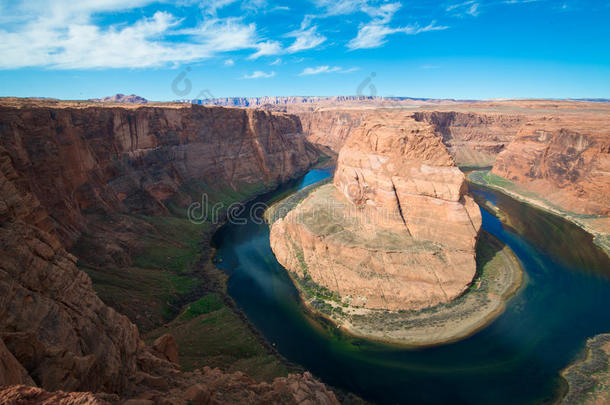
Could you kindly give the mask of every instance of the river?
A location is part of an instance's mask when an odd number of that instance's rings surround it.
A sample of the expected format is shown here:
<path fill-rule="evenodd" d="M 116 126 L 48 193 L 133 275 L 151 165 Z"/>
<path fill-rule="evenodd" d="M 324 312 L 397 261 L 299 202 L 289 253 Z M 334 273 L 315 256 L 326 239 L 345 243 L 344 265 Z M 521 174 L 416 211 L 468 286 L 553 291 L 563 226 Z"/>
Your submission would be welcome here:
<path fill-rule="evenodd" d="M 229 223 L 217 230 L 213 242 L 222 261 L 217 265 L 229 274 L 228 292 L 248 318 L 277 349 L 287 359 L 304 367 L 327 383 L 355 393 L 368 400 L 381 404 L 538 404 L 556 402 L 566 387 L 558 373 L 574 359 L 583 348 L 587 338 L 610 330 L 610 259 L 592 243 L 592 238 L 575 225 L 491 190 L 471 186 L 471 193 L 494 204 L 507 216 L 510 228 L 482 209 L 483 228 L 511 247 L 523 265 L 528 283 L 508 303 L 506 311 L 487 327 L 469 338 L 455 343 L 424 349 L 410 349 L 367 341 L 346 335 L 336 328 L 312 318 L 300 305 L 296 289 L 270 249 L 268 225 L 250 217 L 248 208 L 243 214 L 244 224 Z M 251 202 L 248 207 L 277 199 L 332 175 L 331 170 L 313 169 L 305 176 Z"/>

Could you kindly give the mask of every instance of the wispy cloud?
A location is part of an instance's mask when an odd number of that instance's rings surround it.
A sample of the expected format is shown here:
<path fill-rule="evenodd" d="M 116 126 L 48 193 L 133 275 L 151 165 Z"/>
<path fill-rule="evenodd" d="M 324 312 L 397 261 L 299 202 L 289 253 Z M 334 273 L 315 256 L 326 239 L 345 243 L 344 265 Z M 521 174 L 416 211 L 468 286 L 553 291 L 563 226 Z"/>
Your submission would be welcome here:
<path fill-rule="evenodd" d="M 136 0 L 80 1 L 56 0 L 47 7 L 35 7 L 33 2 L 18 3 L 3 11 L 3 25 L 0 29 L 0 69 L 11 69 L 32 66 L 39 66 L 58 69 L 121 68 L 139 68 L 178 64 L 203 60 L 219 53 L 239 50 L 254 49 L 257 56 L 278 53 L 279 43 L 259 39 L 255 23 L 245 23 L 241 17 L 221 18 L 213 16 L 218 8 L 231 4 L 228 0 L 218 0 L 209 4 L 210 10 L 198 25 L 184 28 L 185 20 L 165 11 L 157 11 L 152 16 L 143 18 L 130 23 L 121 22 L 104 26 L 99 24 L 94 17 L 101 13 L 127 11 L 150 4 L 153 0 Z M 178 36 L 182 37 L 180 41 L 173 40 Z"/>
<path fill-rule="evenodd" d="M 358 70 L 358 68 L 352 68 L 346 69 L 336 66 L 332 67 L 327 65 L 322 65 L 324 66 L 310 67 L 306 68 L 298 75 L 302 76 L 315 75 L 325 73 L 349 73 Z"/>
<path fill-rule="evenodd" d="M 325 42 L 327 38 L 317 32 L 317 25 L 310 26 L 311 16 L 306 16 L 303 21 L 299 30 L 296 30 L 287 34 L 286 37 L 291 37 L 295 38 L 294 43 L 285 50 L 289 53 L 293 53 L 314 48 Z"/>
<path fill-rule="evenodd" d="M 370 6 L 367 2 L 363 9 L 373 19 L 369 22 L 360 24 L 357 36 L 348 42 L 347 47 L 351 50 L 376 48 L 381 46 L 387 42 L 386 38 L 390 35 L 398 33 L 402 33 L 410 35 L 415 35 L 424 32 L 448 29 L 450 27 L 436 25 L 435 21 L 424 27 L 414 24 L 402 27 L 391 27 L 390 23 L 394 15 L 401 7 L 401 3 L 386 3 L 377 7 Z"/>
<path fill-rule="evenodd" d="M 235 63 L 233 59 L 227 59 L 226 61 L 225 59 L 224 65 L 227 66 L 234 66 Z"/>
<path fill-rule="evenodd" d="M 281 44 L 277 41 L 270 40 L 256 44 L 256 48 L 259 49 L 253 54 L 249 56 L 249 59 L 256 59 L 262 56 L 270 56 L 280 54 L 282 50 Z"/>
<path fill-rule="evenodd" d="M 447 7 L 446 10 L 448 13 L 452 13 L 454 16 L 461 17 L 468 15 L 475 17 L 480 14 L 480 2 L 473 0 L 469 0 L 464 2 L 454 4 Z"/>
<path fill-rule="evenodd" d="M 280 65 L 282 63 L 282 59 L 281 58 L 277 58 L 272 62 L 269 64 L 273 66 L 277 65 Z"/>
<path fill-rule="evenodd" d="M 373 21 L 373 22 L 360 26 L 357 36 L 348 42 L 347 47 L 351 50 L 376 48 L 381 46 L 387 42 L 386 37 L 393 34 L 402 33 L 409 35 L 416 35 L 424 32 L 444 30 L 450 28 L 447 26 L 438 26 L 434 20 L 429 25 L 422 27 L 416 25 L 412 25 L 404 27 L 397 27 L 393 28 L 382 22 Z"/>
<path fill-rule="evenodd" d="M 275 76 L 275 71 L 274 71 L 267 73 L 263 71 L 254 71 L 253 73 L 244 75 L 243 78 L 246 79 L 251 79 L 266 78 L 270 78 Z"/>

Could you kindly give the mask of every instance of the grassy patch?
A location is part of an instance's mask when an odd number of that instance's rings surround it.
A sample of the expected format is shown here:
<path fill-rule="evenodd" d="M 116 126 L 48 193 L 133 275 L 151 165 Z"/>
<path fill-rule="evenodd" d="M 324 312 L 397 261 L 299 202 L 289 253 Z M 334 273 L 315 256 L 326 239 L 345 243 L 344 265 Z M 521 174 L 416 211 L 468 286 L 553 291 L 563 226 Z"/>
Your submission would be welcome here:
<path fill-rule="evenodd" d="M 212 231 L 222 220 L 225 211 L 233 203 L 247 200 L 271 188 L 274 184 L 238 184 L 236 189 L 194 182 L 183 187 L 180 198 L 167 203 L 171 215 L 156 217 L 139 215 L 123 216 L 112 219 L 97 219 L 103 226 L 101 236 L 89 239 L 93 241 L 117 240 L 117 250 L 131 258 L 130 265 L 123 265 L 124 260 L 108 266 L 92 263 L 80 263 L 80 267 L 90 275 L 94 287 L 100 298 L 136 323 L 146 340 L 150 342 L 162 334 L 171 333 L 178 343 L 181 365 L 186 371 L 206 366 L 219 367 L 228 371 L 242 371 L 259 380 L 268 380 L 288 374 L 287 366 L 267 348 L 260 337 L 234 309 L 226 295 L 226 274 L 214 266 L 210 259 L 212 251 L 208 241 Z M 202 223 L 193 223 L 188 219 L 184 196 L 190 197 L 191 201 L 204 201 L 208 206 L 201 212 L 209 214 Z M 220 206 L 216 220 L 211 222 L 212 205 Z M 89 253 L 95 251 L 90 242 L 78 247 Z"/>
<path fill-rule="evenodd" d="M 144 337 L 148 341 L 152 341 L 162 334 L 169 333 L 173 335 L 177 342 L 179 350 L 179 361 L 185 371 L 191 371 L 204 366 L 218 367 L 229 372 L 238 371 L 244 371 L 254 379 L 269 381 L 276 377 L 286 375 L 289 371 L 287 367 L 261 345 L 259 339 L 237 315 L 218 298 L 215 294 L 211 294 L 189 305 L 188 309 L 180 316 L 173 321 L 159 329 L 151 332 Z"/>
<path fill-rule="evenodd" d="M 187 304 L 185 311 L 179 316 L 179 320 L 187 321 L 192 319 L 198 316 L 210 313 L 221 309 L 224 305 L 222 301 L 217 294 L 213 293 L 205 296 L 194 302 Z"/>

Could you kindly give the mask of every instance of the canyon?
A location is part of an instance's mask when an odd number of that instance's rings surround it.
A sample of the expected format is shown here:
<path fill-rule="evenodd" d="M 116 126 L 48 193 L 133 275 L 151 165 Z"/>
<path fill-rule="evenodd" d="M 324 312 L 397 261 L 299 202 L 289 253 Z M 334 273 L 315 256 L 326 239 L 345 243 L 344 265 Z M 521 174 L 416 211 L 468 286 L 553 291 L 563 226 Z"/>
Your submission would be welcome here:
<path fill-rule="evenodd" d="M 171 218 L 205 193 L 216 196 L 209 201 L 227 203 L 251 197 L 303 172 L 320 158 L 318 150 L 300 135 L 300 123 L 294 116 L 278 113 L 184 106 L 148 108 L 111 108 L 69 103 L 58 108 L 41 100 L 27 101 L 8 99 L 0 109 L 0 218 L 2 311 L 0 315 L 1 386 L 24 384 L 43 389 L 9 388 L 0 395 L 15 401 L 36 398 L 61 398 L 60 390 L 94 392 L 101 400 L 116 403 L 135 397 L 147 403 L 238 403 L 263 401 L 300 402 L 308 398 L 324 403 L 337 403 L 335 395 L 309 375 L 285 373 L 270 384 L 215 369 L 196 368 L 184 373 L 178 363 L 178 349 L 172 336 L 165 334 L 147 345 L 132 321 L 102 301 L 92 287 L 91 278 L 83 271 L 93 268 L 120 285 L 135 265 L 153 218 Z M 163 283 L 177 279 L 182 283 L 195 279 L 182 268 L 176 273 L 152 268 L 150 277 L 163 271 Z M 196 241 L 207 244 L 203 226 Z M 104 289 L 99 295 L 113 304 Z"/>
<path fill-rule="evenodd" d="M 609 126 L 610 106 L 606 103 L 595 103 L 582 101 L 508 100 L 444 105 L 424 105 L 407 108 L 372 108 L 368 106 L 320 106 L 312 111 L 297 105 L 287 109 L 301 118 L 305 134 L 312 142 L 323 145 L 338 153 L 349 137 L 367 117 L 374 117 L 380 113 L 397 116 L 412 117 L 415 121 L 429 123 L 440 136 L 456 164 L 466 170 L 483 169 L 492 171 L 485 185 L 499 188 L 515 197 L 574 222 L 593 235 L 597 244 L 610 253 L 610 220 L 608 216 L 610 180 L 610 135 Z"/>
<path fill-rule="evenodd" d="M 502 312 L 504 302 L 521 284 L 521 270 L 509 249 L 499 246 L 499 254 L 488 259 L 493 265 L 478 266 L 475 251 L 481 226 L 481 214 L 478 206 L 469 195 L 465 175 L 456 166 L 441 136 L 431 125 L 397 113 L 379 113 L 369 117 L 351 133 L 339 152 L 333 183 L 320 186 L 291 206 L 281 204 L 282 213 L 277 206 L 268 216 L 272 221 L 270 237 L 272 249 L 279 262 L 288 270 L 299 289 L 307 306 L 325 315 L 349 332 L 365 337 L 419 346 L 453 340 L 471 333 Z M 459 306 L 452 303 L 470 288 L 477 273 L 484 276 L 500 299 L 492 303 L 472 299 L 472 290 Z M 412 315 L 435 307 L 436 319 L 418 317 L 419 327 L 408 326 L 417 322 Z M 492 280 L 488 275 L 493 272 L 503 275 Z M 486 237 L 484 244 L 494 243 Z"/>
<path fill-rule="evenodd" d="M 90 392 L 88 401 L 119 403 L 133 398 L 142 403 L 256 403 L 262 401 L 336 403 L 345 395 L 291 365 L 285 363 L 245 320 L 226 292 L 226 275 L 214 267 L 210 236 L 224 220 L 232 203 L 247 201 L 305 172 L 326 155 L 337 164 L 334 182 L 311 190 L 271 226 L 271 245 L 279 261 L 290 271 L 298 286 L 302 280 L 322 313 L 352 312 L 342 326 L 358 329 L 363 316 L 383 314 L 363 334 L 388 326 L 400 328 L 405 318 L 392 318 L 399 309 L 417 310 L 450 303 L 475 291 L 479 296 L 468 304 L 482 307 L 495 316 L 521 281 L 518 271 L 507 272 L 502 290 L 477 290 L 476 268 L 480 239 L 493 246 L 498 269 L 514 266 L 515 256 L 480 231 L 480 209 L 468 195 L 467 178 L 460 170 L 483 169 L 486 183 L 572 220 L 596 236 L 596 243 L 608 247 L 610 170 L 609 108 L 606 104 L 569 101 L 507 101 L 466 103 L 407 100 L 388 105 L 358 99 L 227 101 L 239 106 L 263 104 L 264 108 L 228 108 L 177 103 L 117 104 L 10 98 L 0 100 L 0 301 L 0 396 L 13 399 L 58 398 L 72 391 Z M 340 231 L 324 215 L 341 213 Z M 483 316 L 471 325 L 473 330 L 490 320 Z M 209 209 L 217 203 L 222 207 L 216 219 Z M 490 278 L 501 277 L 490 269 Z"/>

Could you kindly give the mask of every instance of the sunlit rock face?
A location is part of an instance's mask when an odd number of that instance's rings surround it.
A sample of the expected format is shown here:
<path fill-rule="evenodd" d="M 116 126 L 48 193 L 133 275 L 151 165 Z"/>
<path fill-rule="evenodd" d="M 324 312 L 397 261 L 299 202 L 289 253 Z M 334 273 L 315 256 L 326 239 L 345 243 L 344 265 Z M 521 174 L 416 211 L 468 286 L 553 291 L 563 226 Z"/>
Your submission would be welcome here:
<path fill-rule="evenodd" d="M 608 118 L 595 115 L 570 117 L 570 116 L 533 120 L 521 128 L 516 138 L 498 157 L 491 173 L 509 180 L 523 189 L 534 193 L 563 209 L 580 214 L 610 216 L 610 127 Z"/>
<path fill-rule="evenodd" d="M 310 278 L 317 284 L 335 292 L 352 305 L 380 309 L 418 309 L 455 299 L 469 286 L 476 272 L 475 247 L 481 223 L 480 209 L 466 193 L 465 177 L 455 165 L 440 136 L 428 125 L 408 117 L 394 114 L 389 116 L 380 115 L 363 123 L 348 139 L 340 152 L 333 185 L 324 186 L 310 195 L 295 209 L 274 224 L 271 233 L 271 245 L 279 261 L 296 277 Z"/>

